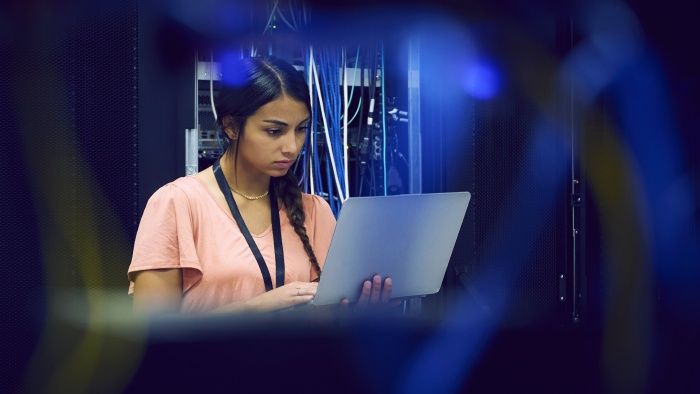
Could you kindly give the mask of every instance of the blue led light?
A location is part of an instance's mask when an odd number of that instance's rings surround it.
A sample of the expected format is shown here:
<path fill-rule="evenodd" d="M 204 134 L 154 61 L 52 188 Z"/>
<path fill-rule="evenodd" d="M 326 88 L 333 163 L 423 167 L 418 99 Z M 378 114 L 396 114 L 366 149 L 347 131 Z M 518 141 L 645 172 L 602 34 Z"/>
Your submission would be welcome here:
<path fill-rule="evenodd" d="M 238 86 L 242 84 L 246 81 L 246 76 L 244 70 L 236 66 L 240 58 L 240 53 L 232 50 L 223 52 L 220 57 L 221 63 L 222 83 L 231 86 Z"/>
<path fill-rule="evenodd" d="M 501 91 L 501 77 L 497 69 L 490 63 L 483 61 L 476 61 L 469 64 L 464 71 L 462 82 L 465 89 L 469 94 L 475 98 L 484 100 L 493 98 Z"/>

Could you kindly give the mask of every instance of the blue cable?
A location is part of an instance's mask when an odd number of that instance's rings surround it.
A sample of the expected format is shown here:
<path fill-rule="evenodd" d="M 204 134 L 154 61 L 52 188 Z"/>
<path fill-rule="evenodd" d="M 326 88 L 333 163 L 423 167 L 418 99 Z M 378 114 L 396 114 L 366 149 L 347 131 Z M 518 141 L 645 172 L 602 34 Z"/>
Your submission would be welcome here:
<path fill-rule="evenodd" d="M 348 124 L 349 126 L 351 122 L 354 121 L 354 120 L 358 114 L 361 107 L 362 99 L 362 97 L 360 97 L 358 105 L 356 111 L 353 116 L 352 116 L 348 122 Z M 343 117 L 344 116 L 341 116 L 341 121 Z"/>
<path fill-rule="evenodd" d="M 358 47 L 355 64 L 354 69 L 352 86 L 349 98 L 348 99 L 348 106 L 352 100 L 352 99 L 354 95 L 354 91 L 357 71 L 357 67 L 359 58 L 359 53 L 360 47 L 358 44 Z M 362 101 L 362 97 L 360 97 L 356 112 L 355 113 L 352 118 L 348 121 L 348 125 L 355 119 L 360 110 Z M 340 116 L 341 120 L 343 119 L 343 115 Z"/>
<path fill-rule="evenodd" d="M 318 194 L 323 195 L 325 191 L 324 184 L 325 181 L 322 176 L 321 163 L 322 158 L 319 154 L 317 149 L 316 157 L 317 178 L 318 186 Z M 322 53 L 319 53 L 319 59 L 318 68 L 322 70 L 321 63 L 321 59 Z M 332 204 L 332 200 L 329 199 L 329 204 L 335 215 Z M 317 148 L 319 147 L 318 141 L 318 137 L 321 133 L 317 131 Z M 321 85 L 321 90 L 323 94 L 324 85 Z M 323 97 L 318 97 L 319 102 L 323 100 Z M 325 193 L 327 198 L 328 198 L 329 194 Z M 328 185 L 332 188 L 332 184 Z"/>
<path fill-rule="evenodd" d="M 345 190 L 344 179 L 342 175 L 344 172 L 344 164 L 342 161 L 342 142 L 340 126 L 340 119 L 339 115 L 342 108 L 342 101 L 340 95 L 339 71 L 340 67 L 340 63 L 339 54 L 327 49 L 320 52 L 320 60 L 319 65 L 320 73 L 324 83 L 321 87 L 323 92 L 324 100 L 324 105 L 326 108 L 328 134 L 331 145 L 328 153 L 333 152 L 335 168 L 338 174 L 338 180 L 340 191 Z M 329 183 L 329 190 L 333 188 L 333 183 Z"/>
<path fill-rule="evenodd" d="M 336 149 L 337 153 L 335 157 L 338 164 L 337 168 L 339 168 L 339 179 L 344 195 L 346 189 L 344 173 L 345 173 L 345 164 L 343 158 L 344 157 L 343 152 L 345 149 L 342 133 L 342 125 L 341 118 L 344 108 L 344 104 L 341 93 L 340 75 L 341 63 L 341 57 L 339 52 L 336 57 L 336 61 L 334 69 L 339 76 L 334 80 L 337 81 L 337 85 L 336 106 L 335 104 L 336 112 L 336 136 L 338 143 L 336 144 L 337 148 Z"/>
<path fill-rule="evenodd" d="M 302 191 L 305 193 L 309 193 L 309 187 L 307 161 L 308 159 L 306 155 L 304 157 L 304 165 L 303 169 L 304 179 L 304 183 Z M 305 66 L 304 68 L 305 80 L 308 80 L 309 67 L 308 66 L 309 62 L 308 49 L 304 50 L 304 58 Z M 305 144 L 305 150 L 308 154 L 308 150 L 310 147 L 310 142 L 311 124 L 307 132 Z M 309 116 L 313 117 L 313 103 L 309 103 L 311 112 Z"/>
<path fill-rule="evenodd" d="M 343 117 L 344 103 L 342 96 L 339 71 L 342 65 L 339 51 L 325 48 L 318 51 L 318 62 L 315 62 L 322 83 L 320 87 L 321 94 L 314 102 L 312 108 L 312 120 L 309 133 L 317 139 L 323 132 L 327 133 L 330 144 L 325 152 L 319 153 L 319 141 L 315 141 L 314 146 L 306 146 L 303 152 L 304 157 L 312 161 L 310 168 L 303 167 L 305 172 L 313 175 L 313 184 L 315 188 L 315 194 L 322 196 L 326 195 L 332 211 L 337 218 L 342 202 L 334 197 L 339 194 L 343 194 L 346 189 L 344 174 L 343 150 L 344 150 L 341 125 Z M 318 107 L 322 103 L 326 111 L 327 129 L 322 131 L 319 124 L 320 112 Z M 313 72 L 309 66 L 311 62 L 310 52 L 307 50 L 307 73 Z M 338 172 L 338 183 L 334 183 L 333 167 Z M 355 70 L 359 61 L 359 46 L 355 64 Z M 360 104 L 352 118 L 353 120 L 359 112 Z M 351 94 L 351 99 L 354 92 L 354 82 Z M 334 189 L 339 189 L 337 194 Z M 321 163 L 322 159 L 326 163 Z"/>
<path fill-rule="evenodd" d="M 301 178 L 299 181 L 299 185 L 302 191 L 303 192 L 308 193 L 306 171 L 307 162 L 307 158 L 308 140 L 305 140 L 305 142 L 301 152 L 300 153 L 297 159 L 297 163 L 301 159 L 301 165 L 302 169 L 301 174 Z"/>
<path fill-rule="evenodd" d="M 312 160 L 310 171 L 313 175 L 314 193 L 319 196 L 323 196 L 323 191 L 321 175 L 318 152 L 318 143 L 316 142 L 312 149 L 311 162 Z M 310 133 L 314 136 L 314 142 L 318 137 L 318 120 L 319 112 L 316 105 L 312 105 L 312 117 Z M 310 51 L 307 62 L 307 72 L 311 73 L 312 71 L 310 67 L 311 62 Z M 321 100 L 317 96 L 317 100 Z"/>
<path fill-rule="evenodd" d="M 383 140 L 382 138 L 383 152 L 382 156 L 383 162 L 383 171 L 384 195 L 387 196 L 387 182 L 386 153 L 386 118 L 385 81 L 384 79 L 385 77 L 384 52 L 383 41 L 381 43 L 381 82 L 382 104 L 382 120 Z"/>
<path fill-rule="evenodd" d="M 327 62 L 326 55 L 327 50 L 320 52 L 320 64 L 321 76 L 324 82 L 322 88 L 327 120 L 327 128 L 325 131 L 329 136 L 329 141 L 331 141 L 331 145 L 327 147 L 328 153 L 326 157 L 326 180 L 329 186 L 328 191 L 328 196 L 329 204 L 334 214 L 336 214 L 336 207 L 333 197 L 332 168 L 330 162 L 330 151 L 333 150 L 334 132 L 334 119 L 335 111 L 333 103 L 333 96 L 331 92 L 333 81 L 330 75 L 330 58 Z"/>
<path fill-rule="evenodd" d="M 354 95 L 355 82 L 357 71 L 358 62 L 359 58 L 360 46 L 358 45 L 355 64 L 354 68 L 353 81 L 351 92 L 348 102 L 348 104 L 352 101 L 353 93 Z M 358 112 L 359 110 L 359 104 L 358 106 Z M 361 97 L 360 99 L 360 104 L 361 102 Z"/>
<path fill-rule="evenodd" d="M 331 186 L 328 190 L 328 198 L 329 204 L 333 213 L 337 218 L 337 211 L 335 203 L 333 197 L 333 189 Z M 330 164 L 329 160 L 326 160 L 326 174 L 327 182 L 332 185 L 332 178 Z"/>
<path fill-rule="evenodd" d="M 335 113 L 334 120 L 334 131 L 336 143 L 333 145 L 335 148 L 334 156 L 338 173 L 340 188 L 339 195 L 344 194 L 345 188 L 344 175 L 343 148 L 343 144 L 341 122 L 341 116 L 343 112 L 343 104 L 341 92 L 340 76 L 341 62 L 341 54 L 337 50 L 332 58 L 335 61 L 329 62 L 329 67 L 331 67 L 333 82 L 333 87 L 336 94 L 333 96 L 334 100 L 334 109 Z M 338 211 L 340 208 L 340 200 L 336 204 Z"/>
<path fill-rule="evenodd" d="M 313 164 L 314 177 L 315 189 L 315 193 L 320 196 L 324 195 L 323 194 L 323 182 L 321 178 L 320 163 L 320 158 L 318 154 L 318 142 L 314 148 L 314 154 L 312 158 Z M 319 138 L 318 137 L 317 127 L 314 127 L 315 139 Z M 317 111 L 316 116 L 317 118 Z"/>

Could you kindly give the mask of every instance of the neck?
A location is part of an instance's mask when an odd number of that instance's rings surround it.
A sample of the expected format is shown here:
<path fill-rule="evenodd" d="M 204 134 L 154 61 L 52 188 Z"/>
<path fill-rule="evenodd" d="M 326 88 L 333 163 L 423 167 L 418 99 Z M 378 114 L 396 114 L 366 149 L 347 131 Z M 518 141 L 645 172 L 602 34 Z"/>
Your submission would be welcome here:
<path fill-rule="evenodd" d="M 256 196 L 261 195 L 269 190 L 270 179 L 269 175 L 259 173 L 253 174 L 245 168 L 239 164 L 236 170 L 234 156 L 227 151 L 220 159 L 221 168 L 230 187 L 234 188 L 239 192 L 249 196 Z"/>

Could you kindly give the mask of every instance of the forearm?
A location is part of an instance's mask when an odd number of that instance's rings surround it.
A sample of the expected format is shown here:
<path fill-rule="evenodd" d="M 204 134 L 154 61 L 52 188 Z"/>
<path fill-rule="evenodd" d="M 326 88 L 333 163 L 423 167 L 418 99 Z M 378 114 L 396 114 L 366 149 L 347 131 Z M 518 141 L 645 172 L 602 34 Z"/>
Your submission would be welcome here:
<path fill-rule="evenodd" d="M 247 313 L 252 312 L 260 312 L 265 311 L 260 304 L 256 299 L 258 297 L 256 297 L 246 300 L 238 301 L 227 304 L 219 307 L 210 311 L 215 314 Z"/>

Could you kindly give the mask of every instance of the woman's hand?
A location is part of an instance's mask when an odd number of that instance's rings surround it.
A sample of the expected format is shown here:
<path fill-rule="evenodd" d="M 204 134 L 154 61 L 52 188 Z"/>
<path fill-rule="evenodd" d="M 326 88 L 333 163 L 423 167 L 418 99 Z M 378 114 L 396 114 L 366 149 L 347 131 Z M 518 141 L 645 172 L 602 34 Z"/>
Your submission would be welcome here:
<path fill-rule="evenodd" d="M 382 285 L 382 279 L 379 275 L 375 275 L 370 282 L 370 280 L 365 281 L 362 286 L 362 292 L 356 304 L 356 308 L 365 308 L 372 305 L 393 306 L 399 305 L 402 301 L 398 300 L 390 301 L 392 288 L 392 283 L 391 278 L 386 278 Z M 340 303 L 343 305 L 349 305 L 349 300 L 345 299 Z"/>
<path fill-rule="evenodd" d="M 243 309 L 247 310 L 262 311 L 271 311 L 285 308 L 311 301 L 315 296 L 318 284 L 314 282 L 291 282 L 246 301 Z"/>

